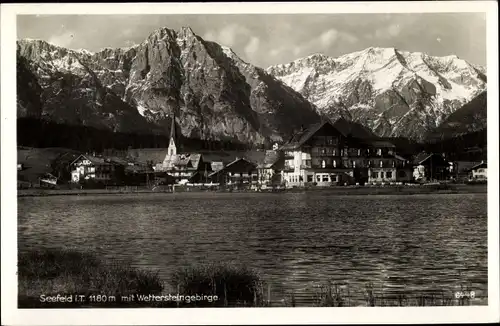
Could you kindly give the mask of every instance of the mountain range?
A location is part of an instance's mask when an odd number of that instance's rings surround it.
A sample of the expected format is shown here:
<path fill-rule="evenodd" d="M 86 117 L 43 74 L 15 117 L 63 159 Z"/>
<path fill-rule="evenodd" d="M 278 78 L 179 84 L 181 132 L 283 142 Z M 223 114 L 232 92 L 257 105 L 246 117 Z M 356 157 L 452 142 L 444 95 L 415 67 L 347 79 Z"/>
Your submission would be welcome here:
<path fill-rule="evenodd" d="M 179 31 L 164 28 L 154 31 L 143 43 L 127 49 L 107 49 L 94 53 L 83 50 L 76 51 L 56 46 L 41 40 L 18 40 L 17 45 L 19 90 L 28 88 L 33 91 L 19 91 L 18 106 L 18 116 L 32 115 L 67 124 L 80 124 L 122 132 L 134 132 L 168 134 L 172 116 L 184 137 L 219 140 L 232 140 L 243 143 L 261 143 L 281 141 L 303 125 L 317 122 L 320 118 L 313 105 L 299 94 L 261 69 L 243 61 L 228 48 L 202 39 L 189 28 L 183 28 Z"/>
<path fill-rule="evenodd" d="M 18 118 L 29 117 L 70 125 L 82 125 L 117 132 L 168 135 L 172 117 L 184 137 L 211 140 L 233 141 L 244 144 L 267 144 L 286 141 L 299 129 L 325 118 L 333 120 L 342 117 L 362 124 L 383 137 L 405 137 L 422 140 L 455 112 L 486 90 L 486 73 L 484 68 L 470 64 L 454 56 L 438 58 L 419 53 L 412 53 L 391 49 L 371 48 L 336 58 L 318 54 L 289 63 L 262 69 L 244 61 L 228 47 L 204 40 L 189 28 L 182 28 L 178 31 L 162 27 L 150 34 L 142 43 L 128 48 L 107 48 L 95 53 L 84 50 L 74 50 L 56 46 L 42 40 L 21 39 L 17 43 L 17 70 Z M 482 119 L 482 115 L 465 114 L 465 116 Z M 481 122 L 475 122 L 474 128 L 481 126 Z"/>
<path fill-rule="evenodd" d="M 332 119 L 342 117 L 359 122 L 373 130 L 377 135 L 385 137 L 405 137 L 417 140 L 423 140 L 427 134 L 436 128 L 453 113 L 486 90 L 486 73 L 483 67 L 473 65 L 453 55 L 444 57 L 435 57 L 422 53 L 400 51 L 394 48 L 371 48 L 334 58 L 320 54 L 316 54 L 288 63 L 267 68 L 267 72 L 278 78 L 315 104 L 319 113 Z"/>

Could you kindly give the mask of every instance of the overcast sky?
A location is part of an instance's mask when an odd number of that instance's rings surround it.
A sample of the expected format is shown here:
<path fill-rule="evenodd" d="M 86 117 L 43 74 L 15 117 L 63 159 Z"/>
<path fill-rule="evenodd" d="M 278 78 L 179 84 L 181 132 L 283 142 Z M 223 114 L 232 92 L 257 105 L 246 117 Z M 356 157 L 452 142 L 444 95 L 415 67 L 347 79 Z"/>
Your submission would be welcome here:
<path fill-rule="evenodd" d="M 413 14 L 301 14 L 289 15 L 279 14 L 257 15 L 137 15 L 133 16 L 113 15 L 82 15 L 18 16 L 17 31 L 18 38 L 31 38 L 42 39 L 58 45 L 75 49 L 83 48 L 93 52 L 105 47 L 124 47 L 140 43 L 153 31 L 161 27 L 167 27 L 177 30 L 182 26 L 190 26 L 195 33 L 203 38 L 231 47 L 242 59 L 264 68 L 270 65 L 289 62 L 313 53 L 322 53 L 335 57 L 372 46 L 381 47 L 394 47 L 402 50 L 422 52 L 437 56 L 454 54 L 474 64 L 486 66 L 486 26 L 485 15 L 481 13 L 455 13 L 449 14 L 437 13 Z"/>

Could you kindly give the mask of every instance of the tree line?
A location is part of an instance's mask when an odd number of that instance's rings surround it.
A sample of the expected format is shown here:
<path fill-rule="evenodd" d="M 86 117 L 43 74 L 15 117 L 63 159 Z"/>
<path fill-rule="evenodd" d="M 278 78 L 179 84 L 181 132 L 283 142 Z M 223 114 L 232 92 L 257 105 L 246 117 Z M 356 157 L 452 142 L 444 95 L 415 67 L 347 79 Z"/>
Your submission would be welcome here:
<path fill-rule="evenodd" d="M 169 137 L 165 135 L 151 134 L 139 134 L 116 132 L 80 125 L 74 125 L 60 124 L 55 122 L 33 118 L 19 118 L 17 121 L 17 145 L 22 146 L 42 148 L 55 147 L 59 147 L 71 149 L 83 152 L 91 152 L 102 153 L 107 149 L 125 150 L 131 148 L 164 148 L 168 147 Z M 178 141 L 182 150 L 188 151 L 203 150 L 246 150 L 249 146 L 241 143 L 237 143 L 233 141 L 205 140 L 182 137 Z"/>
<path fill-rule="evenodd" d="M 165 135 L 151 134 L 138 134 L 115 132 L 82 125 L 69 125 L 33 118 L 18 118 L 17 123 L 17 145 L 22 146 L 43 148 L 54 147 L 59 147 L 71 149 L 83 152 L 91 152 L 102 153 L 109 149 L 124 150 L 131 148 L 168 148 L 169 137 Z M 487 152 L 487 128 L 480 131 L 461 135 L 451 138 L 429 141 L 422 143 L 416 143 L 409 140 L 400 138 L 390 139 L 384 138 L 395 143 L 398 152 L 406 156 L 423 151 L 438 153 L 446 153 L 449 160 L 468 160 L 473 161 L 486 160 Z M 228 140 L 205 140 L 181 137 L 177 142 L 180 146 L 180 151 L 198 151 L 202 150 L 209 151 L 242 151 L 252 149 L 266 149 L 268 146 L 243 144 Z"/>

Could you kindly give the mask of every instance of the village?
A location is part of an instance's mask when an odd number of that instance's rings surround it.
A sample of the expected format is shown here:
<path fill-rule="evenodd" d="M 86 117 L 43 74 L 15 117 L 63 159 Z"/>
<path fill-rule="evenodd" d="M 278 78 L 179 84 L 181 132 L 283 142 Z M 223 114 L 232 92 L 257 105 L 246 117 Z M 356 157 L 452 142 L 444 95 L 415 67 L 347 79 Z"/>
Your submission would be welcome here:
<path fill-rule="evenodd" d="M 38 175 L 36 180 L 23 180 L 22 172 L 31 167 L 18 156 L 18 188 L 70 188 L 83 189 L 104 188 L 109 189 L 132 186 L 141 187 L 155 191 L 170 190 L 180 187 L 191 189 L 201 188 L 206 189 L 215 188 L 259 190 L 269 189 L 320 188 L 336 186 L 373 186 L 408 185 L 450 182 L 472 183 L 487 182 L 487 162 L 448 161 L 443 153 L 404 153 L 389 141 L 377 139 L 366 133 L 364 129 L 343 119 L 334 122 L 326 121 L 304 128 L 283 145 L 275 144 L 271 150 L 255 150 L 240 152 L 185 153 L 180 151 L 173 120 L 168 149 L 130 149 L 118 155 L 63 153 L 52 162 L 51 171 Z"/>

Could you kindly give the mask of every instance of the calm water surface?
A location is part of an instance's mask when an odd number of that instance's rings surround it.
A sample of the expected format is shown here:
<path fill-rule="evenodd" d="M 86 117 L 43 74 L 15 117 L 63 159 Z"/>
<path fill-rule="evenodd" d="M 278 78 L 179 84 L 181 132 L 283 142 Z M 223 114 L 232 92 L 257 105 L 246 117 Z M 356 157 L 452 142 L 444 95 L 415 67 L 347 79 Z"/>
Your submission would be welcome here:
<path fill-rule="evenodd" d="M 70 247 L 95 250 L 106 258 L 122 258 L 139 267 L 158 269 L 167 283 L 173 270 L 179 267 L 205 262 L 238 262 L 257 269 L 271 286 L 272 298 L 279 301 L 287 294 L 294 292 L 299 305 L 311 305 L 314 299 L 315 286 L 330 281 L 347 284 L 354 301 L 363 302 L 365 284 L 371 282 L 377 291 L 386 293 L 417 292 L 433 289 L 452 292 L 467 284 L 479 297 L 472 304 L 487 304 L 487 194 L 384 196 L 334 196 L 324 193 L 307 193 L 265 194 L 181 193 L 175 194 L 82 196 L 28 197 L 18 199 L 18 239 L 20 249 L 31 247 Z"/>

